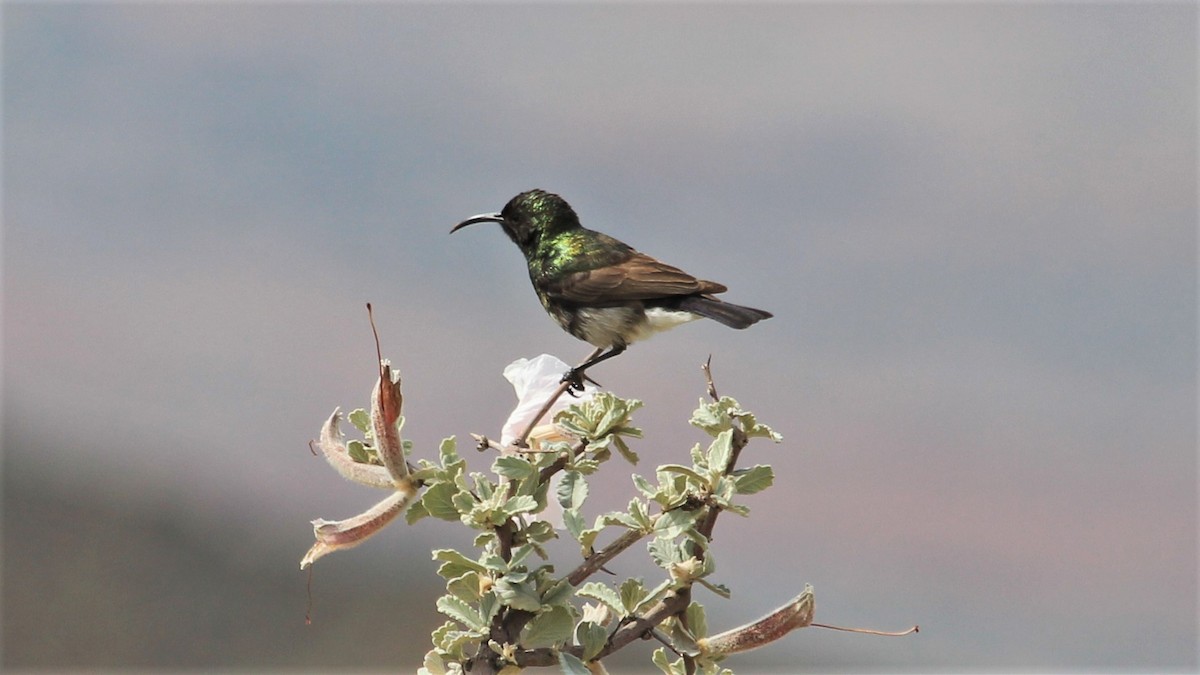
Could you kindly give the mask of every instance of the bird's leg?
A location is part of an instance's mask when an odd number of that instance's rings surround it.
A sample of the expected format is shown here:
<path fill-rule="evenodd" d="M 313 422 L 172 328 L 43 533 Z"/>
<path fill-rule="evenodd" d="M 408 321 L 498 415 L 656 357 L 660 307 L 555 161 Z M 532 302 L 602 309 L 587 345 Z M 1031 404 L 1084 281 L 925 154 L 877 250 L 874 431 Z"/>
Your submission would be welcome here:
<path fill-rule="evenodd" d="M 581 364 L 573 368 L 563 375 L 561 382 L 569 384 L 568 392 L 582 392 L 584 388 L 583 381 L 586 377 L 583 371 L 603 361 L 616 356 L 625 351 L 627 345 L 621 344 L 614 344 L 606 353 L 600 348 L 593 352 L 591 356 Z"/>

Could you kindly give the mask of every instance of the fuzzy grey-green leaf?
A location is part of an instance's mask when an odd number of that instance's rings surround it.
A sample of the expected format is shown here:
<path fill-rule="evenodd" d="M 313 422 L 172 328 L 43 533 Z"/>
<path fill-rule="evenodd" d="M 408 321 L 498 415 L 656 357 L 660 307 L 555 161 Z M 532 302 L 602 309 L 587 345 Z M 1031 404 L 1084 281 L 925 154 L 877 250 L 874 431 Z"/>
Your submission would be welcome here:
<path fill-rule="evenodd" d="M 576 590 L 576 596 L 591 599 L 606 604 L 616 615 L 623 615 L 627 613 L 627 609 L 620 595 L 615 591 L 603 583 L 597 582 L 590 582 L 585 584 Z"/>
<path fill-rule="evenodd" d="M 498 456 L 493 463 L 492 469 L 494 473 L 513 480 L 519 480 L 532 476 L 536 471 L 532 463 L 522 457 L 514 455 Z"/>
<path fill-rule="evenodd" d="M 583 661 L 591 661 L 603 649 L 607 641 L 607 632 L 603 626 L 590 621 L 579 622 L 575 630 L 575 641 L 583 648 Z"/>
<path fill-rule="evenodd" d="M 726 429 L 718 434 L 708 449 L 707 458 L 710 471 L 719 472 L 723 472 L 727 470 L 729 465 L 729 461 L 732 456 L 732 429 Z"/>
<path fill-rule="evenodd" d="M 772 467 L 768 465 L 756 465 L 736 472 L 734 478 L 736 490 L 739 494 L 753 494 L 773 486 L 774 475 Z"/>
<path fill-rule="evenodd" d="M 687 511 L 676 509 L 664 513 L 660 516 L 654 527 L 656 536 L 662 539 L 672 539 L 681 535 L 686 530 L 694 526 L 698 512 Z"/>
<path fill-rule="evenodd" d="M 359 408 L 349 412 L 348 419 L 361 433 L 368 434 L 372 426 L 369 413 L 365 409 Z"/>
<path fill-rule="evenodd" d="M 541 608 L 541 600 L 537 593 L 532 589 L 528 583 L 514 583 L 506 578 L 502 578 L 496 582 L 493 588 L 502 603 L 513 608 L 535 612 Z"/>
<path fill-rule="evenodd" d="M 472 631 L 482 633 L 486 628 L 477 611 L 470 606 L 470 604 L 453 595 L 444 595 L 437 600 L 436 606 L 438 611 L 459 622 Z"/>
<path fill-rule="evenodd" d="M 528 648 L 549 647 L 555 647 L 572 637 L 574 622 L 571 614 L 563 605 L 558 605 L 540 613 L 531 620 L 522 631 L 522 645 Z"/>
<path fill-rule="evenodd" d="M 421 499 L 425 509 L 429 515 L 443 520 L 454 521 L 459 519 L 460 513 L 454 502 L 454 498 L 459 492 L 457 486 L 450 482 L 440 482 L 434 484 L 426 490 Z"/>
<path fill-rule="evenodd" d="M 579 471 L 570 470 L 564 472 L 557 488 L 556 495 L 559 503 L 565 509 L 577 509 L 582 506 L 588 495 L 588 485 L 586 480 Z"/>
<path fill-rule="evenodd" d="M 585 663 L 568 652 L 558 652 L 558 661 L 562 675 L 592 675 L 592 671 L 589 670 Z"/>

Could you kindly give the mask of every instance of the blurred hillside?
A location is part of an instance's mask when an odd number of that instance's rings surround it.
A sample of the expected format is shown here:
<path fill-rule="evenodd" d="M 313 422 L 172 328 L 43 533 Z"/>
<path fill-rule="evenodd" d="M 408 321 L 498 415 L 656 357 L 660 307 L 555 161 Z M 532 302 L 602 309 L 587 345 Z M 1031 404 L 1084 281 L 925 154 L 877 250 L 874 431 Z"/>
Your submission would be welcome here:
<path fill-rule="evenodd" d="M 298 559 L 309 543 L 303 516 L 297 514 L 295 526 L 263 531 L 263 521 L 218 522 L 164 503 L 153 509 L 137 506 L 136 500 L 105 493 L 120 485 L 98 474 L 87 490 L 61 484 L 34 469 L 30 457 L 55 450 L 6 433 L 3 493 L 3 667 L 9 668 L 155 668 L 338 667 L 403 669 L 427 649 L 429 629 L 442 621 L 431 609 L 439 588 L 428 579 L 407 578 L 394 570 L 420 565 L 417 560 L 398 565 L 377 555 L 343 555 L 315 567 L 313 625 L 305 626 L 306 574 L 297 570 Z M 429 559 L 425 549 L 413 551 L 412 558 Z"/>

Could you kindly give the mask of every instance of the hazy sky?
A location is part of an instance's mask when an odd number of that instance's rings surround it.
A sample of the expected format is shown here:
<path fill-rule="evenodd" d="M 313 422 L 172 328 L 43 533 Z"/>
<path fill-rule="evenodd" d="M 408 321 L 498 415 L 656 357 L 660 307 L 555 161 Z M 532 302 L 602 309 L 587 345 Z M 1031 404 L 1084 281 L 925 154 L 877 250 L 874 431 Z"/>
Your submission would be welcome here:
<path fill-rule="evenodd" d="M 442 436 L 497 432 L 514 400 L 500 370 L 513 359 L 548 352 L 573 362 L 590 352 L 542 315 L 516 250 L 494 226 L 447 234 L 453 224 L 535 186 L 563 194 L 588 224 L 697 275 L 727 284 L 729 300 L 771 310 L 777 317 L 741 333 L 704 321 L 636 346 L 592 374 L 616 393 L 645 400 L 641 471 L 679 460 L 700 437 L 684 424 L 704 387 L 697 367 L 711 352 L 719 386 L 785 435 L 782 446 L 752 446 L 753 460 L 775 465 L 777 486 L 752 500 L 752 519 L 719 524 L 715 552 L 734 601 L 712 601 L 717 626 L 752 618 L 812 582 L 820 621 L 893 630 L 920 622 L 921 635 L 892 641 L 805 630 L 763 653 L 767 663 L 801 663 L 810 649 L 852 668 L 1196 669 L 1197 591 L 1197 9 L 1192 3 L 822 4 L 53 4 L 4 3 L 4 427 L 37 430 L 60 448 L 36 460 L 62 490 L 83 486 L 150 509 L 167 502 L 218 519 L 248 520 L 296 543 L 277 570 L 289 576 L 310 542 L 309 519 L 347 517 L 379 497 L 336 477 L 305 447 L 331 409 L 366 404 L 375 354 L 362 303 L 373 302 L 385 352 L 404 374 L 407 433 L 430 458 Z M 452 525 L 426 523 L 317 563 L 332 578 L 342 557 L 385 558 L 401 546 L 429 549 Z M 595 509 L 628 502 L 628 470 L 617 465 Z"/>

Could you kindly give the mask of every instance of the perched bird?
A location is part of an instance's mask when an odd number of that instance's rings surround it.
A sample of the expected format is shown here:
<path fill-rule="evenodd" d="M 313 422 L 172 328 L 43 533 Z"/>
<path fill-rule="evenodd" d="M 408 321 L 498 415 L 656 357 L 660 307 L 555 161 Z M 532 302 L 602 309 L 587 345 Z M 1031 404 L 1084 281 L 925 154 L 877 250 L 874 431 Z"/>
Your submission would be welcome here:
<path fill-rule="evenodd" d="M 558 195 L 535 189 L 513 197 L 499 213 L 479 214 L 453 226 L 451 233 L 474 223 L 497 222 L 525 256 L 531 282 L 545 310 L 566 332 L 599 348 L 594 356 L 565 374 L 562 381 L 581 391 L 584 370 L 623 352 L 628 345 L 658 332 L 705 316 L 732 328 L 743 329 L 773 315 L 768 312 L 725 302 L 712 296 L 728 290 L 723 284 L 699 279 L 637 251 L 613 237 L 583 227 L 571 206 Z"/>

